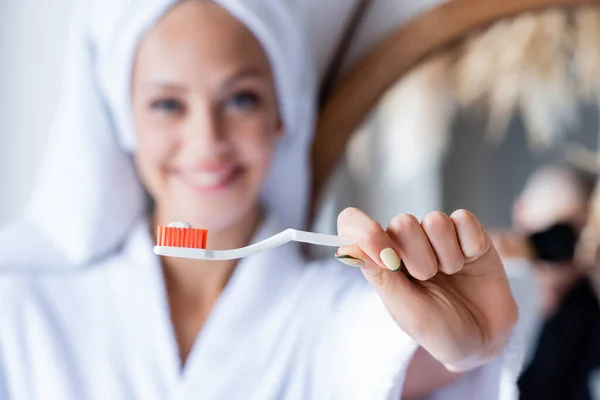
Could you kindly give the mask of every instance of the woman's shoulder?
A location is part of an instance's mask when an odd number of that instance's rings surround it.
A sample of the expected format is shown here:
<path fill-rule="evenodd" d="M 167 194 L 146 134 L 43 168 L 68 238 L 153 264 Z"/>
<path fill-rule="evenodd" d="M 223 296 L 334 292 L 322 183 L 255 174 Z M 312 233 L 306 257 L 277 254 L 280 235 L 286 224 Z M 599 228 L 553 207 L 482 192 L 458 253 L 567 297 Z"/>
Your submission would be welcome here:
<path fill-rule="evenodd" d="M 36 341 L 42 340 L 53 348 L 58 349 L 62 343 L 73 343 L 82 348 L 97 346 L 98 342 L 97 332 L 105 332 L 108 327 L 106 321 L 114 321 L 115 326 L 123 325 L 127 318 L 133 315 L 138 300 L 148 297 L 147 285 L 137 279 L 138 275 L 135 271 L 139 269 L 131 266 L 121 255 L 114 255 L 96 263 L 75 270 L 59 271 L 39 271 L 35 272 L 17 271 L 0 272 L 0 352 L 8 346 L 17 343 L 24 348 L 36 345 Z"/>
<path fill-rule="evenodd" d="M 53 246 L 51 241 L 38 239 L 35 230 L 28 228 L 26 224 L 15 225 L 10 225 L 0 229 L 0 302 L 2 309 L 1 315 L 5 317 L 11 315 L 17 317 L 21 313 L 25 313 L 34 309 L 71 308 L 84 307 L 89 301 L 114 287 L 112 283 L 118 279 L 118 275 L 127 274 L 127 263 L 122 254 L 118 253 L 112 254 L 86 265 L 69 265 Z"/>
<path fill-rule="evenodd" d="M 138 255 L 148 253 L 140 250 L 140 244 L 136 242 L 137 235 L 132 232 L 122 246 L 93 261 L 76 264 L 63 254 L 54 243 L 24 221 L 0 228 L 0 297 L 10 296 L 23 298 L 56 293 L 57 297 L 62 297 L 87 293 L 102 288 L 114 287 L 114 281 L 128 281 L 127 275 L 136 280 L 134 274 L 141 269 L 135 266 L 149 261 L 145 255 L 140 262 Z"/>
<path fill-rule="evenodd" d="M 4 311 L 8 307 L 21 307 L 28 304 L 32 305 L 38 303 L 42 305 L 82 304 L 86 302 L 84 300 L 110 288 L 110 282 L 115 280 L 114 274 L 121 263 L 121 257 L 115 255 L 93 264 L 76 268 L 71 267 L 42 269 L 10 268 L 0 271 L 0 302 Z"/>

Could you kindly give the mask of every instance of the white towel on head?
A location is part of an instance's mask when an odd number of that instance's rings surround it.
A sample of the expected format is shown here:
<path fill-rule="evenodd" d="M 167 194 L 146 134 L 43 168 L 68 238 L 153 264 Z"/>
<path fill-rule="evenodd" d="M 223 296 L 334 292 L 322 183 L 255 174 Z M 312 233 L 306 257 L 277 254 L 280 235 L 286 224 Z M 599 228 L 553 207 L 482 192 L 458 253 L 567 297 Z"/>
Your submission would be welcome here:
<path fill-rule="evenodd" d="M 51 133 L 48 152 L 24 219 L 0 233 L 0 268 L 71 268 L 84 265 L 117 249 L 136 219 L 146 211 L 145 196 L 132 162 L 131 152 L 136 149 L 130 104 L 130 79 L 135 50 L 140 39 L 176 0 L 90 0 L 79 4 L 71 30 L 66 63 L 65 83 L 57 117 Z M 309 191 L 309 153 L 315 116 L 316 68 L 304 42 L 304 36 L 285 2 L 274 0 L 217 0 L 219 4 L 248 27 L 262 44 L 268 54 L 274 73 L 278 98 L 286 133 L 280 143 L 262 194 L 268 208 L 290 227 L 300 227 L 304 222 Z"/>

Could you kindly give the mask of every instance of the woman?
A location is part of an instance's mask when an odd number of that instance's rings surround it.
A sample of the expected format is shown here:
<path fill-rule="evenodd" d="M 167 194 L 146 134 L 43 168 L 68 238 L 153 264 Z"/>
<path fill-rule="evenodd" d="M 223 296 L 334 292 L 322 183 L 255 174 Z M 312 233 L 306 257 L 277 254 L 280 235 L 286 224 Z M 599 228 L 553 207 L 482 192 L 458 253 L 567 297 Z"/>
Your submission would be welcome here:
<path fill-rule="evenodd" d="M 385 230 L 359 210 L 348 209 L 339 216 L 339 232 L 353 239 L 359 246 L 339 249 L 340 259 L 360 268 L 367 281 L 357 271 L 333 261 L 307 263 L 296 246 L 290 244 L 233 264 L 157 258 L 152 253 L 154 226 L 180 220 L 209 229 L 209 248 L 236 248 L 289 227 L 300 227 L 305 217 L 308 192 L 308 155 L 314 118 L 314 66 L 293 17 L 280 1 L 253 0 L 185 1 L 102 1 L 85 2 L 75 15 L 66 88 L 49 154 L 26 218 L 0 235 L 0 398 L 120 399 L 213 398 L 301 399 L 314 398 L 399 398 L 404 387 L 419 394 L 429 383 L 403 383 L 410 362 L 424 376 L 444 365 L 448 370 L 441 381 L 453 384 L 434 393 L 445 398 L 513 398 L 520 361 L 515 346 L 506 346 L 518 315 L 500 259 L 479 222 L 467 212 L 429 214 L 420 225 L 412 216 L 398 215 Z"/>

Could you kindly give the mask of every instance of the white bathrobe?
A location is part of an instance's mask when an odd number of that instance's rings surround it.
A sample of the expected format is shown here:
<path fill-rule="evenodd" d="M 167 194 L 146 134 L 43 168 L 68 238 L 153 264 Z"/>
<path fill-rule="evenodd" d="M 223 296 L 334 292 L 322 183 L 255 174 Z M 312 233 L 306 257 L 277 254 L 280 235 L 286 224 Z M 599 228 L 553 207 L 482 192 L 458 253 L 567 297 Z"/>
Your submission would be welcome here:
<path fill-rule="evenodd" d="M 0 400 L 57 399 L 399 399 L 405 372 L 418 345 L 397 327 L 359 271 L 335 262 L 306 263 L 292 244 L 243 260 L 207 320 L 183 369 L 180 365 L 159 259 L 153 255 L 143 191 L 130 157 L 136 146 L 130 109 L 130 71 L 137 42 L 159 17 L 174 4 L 174 0 L 81 0 L 71 30 L 64 90 L 40 177 L 23 218 L 0 231 Z M 272 168 L 261 195 L 270 216 L 254 241 L 289 227 L 300 228 L 306 215 L 310 170 L 310 146 L 315 116 L 317 68 L 298 17 L 282 0 L 214 0 L 249 27 L 266 50 L 274 71 L 278 100 L 286 131 L 278 146 Z M 515 382 L 522 362 L 516 334 L 504 351 L 494 361 L 463 376 L 460 380 L 430 397 L 459 400 L 516 399 Z"/>
<path fill-rule="evenodd" d="M 202 329 L 185 364 L 182 369 L 171 324 L 160 261 L 153 253 L 148 223 L 142 219 L 130 234 L 122 250 L 110 257 L 85 269 L 71 272 L 37 274 L 7 273 L 0 275 L 0 399 L 57 399 L 64 400 L 99 399 L 374 399 L 399 399 L 405 373 L 417 344 L 398 328 L 386 311 L 377 295 L 358 271 L 336 262 L 305 263 L 295 245 L 291 244 L 242 260 Z M 514 398 L 514 380 L 520 366 L 518 349 L 508 347 L 495 361 L 467 374 L 456 383 L 436 394 L 434 398 L 469 400 Z M 255 240 L 277 232 L 282 229 L 273 218 L 267 220 Z"/>

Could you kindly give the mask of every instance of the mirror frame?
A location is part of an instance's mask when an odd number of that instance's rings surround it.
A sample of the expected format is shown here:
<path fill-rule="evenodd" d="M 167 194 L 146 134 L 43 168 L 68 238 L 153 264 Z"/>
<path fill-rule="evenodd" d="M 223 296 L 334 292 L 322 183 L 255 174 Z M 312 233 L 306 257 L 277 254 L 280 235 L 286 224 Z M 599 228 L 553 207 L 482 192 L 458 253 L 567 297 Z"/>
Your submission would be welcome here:
<path fill-rule="evenodd" d="M 319 116 L 312 148 L 312 199 L 310 216 L 312 222 L 326 184 L 340 159 L 354 131 L 387 91 L 391 87 L 408 72 L 430 56 L 456 45 L 474 31 L 485 28 L 499 20 L 527 12 L 537 11 L 554 7 L 571 7 L 585 5 L 600 5 L 600 0 L 450 0 L 421 14 L 399 27 L 361 59 L 342 80 L 324 104 Z"/>

